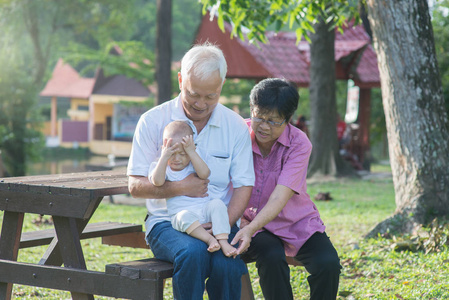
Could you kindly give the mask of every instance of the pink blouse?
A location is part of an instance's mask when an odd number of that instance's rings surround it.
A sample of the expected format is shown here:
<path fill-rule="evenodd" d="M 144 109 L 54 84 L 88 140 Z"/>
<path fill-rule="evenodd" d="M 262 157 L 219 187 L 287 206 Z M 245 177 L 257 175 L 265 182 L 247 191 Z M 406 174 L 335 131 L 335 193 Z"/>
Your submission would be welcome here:
<path fill-rule="evenodd" d="M 250 126 L 249 128 L 252 141 L 254 168 L 256 178 L 249 204 L 244 213 L 244 217 L 249 221 L 253 220 L 258 213 L 266 204 L 275 187 L 279 184 L 287 187 L 294 191 L 294 194 L 277 217 L 262 228 L 269 231 L 279 237 L 284 243 L 285 252 L 287 256 L 295 256 L 303 244 L 316 232 L 324 232 L 325 228 L 315 204 L 311 200 L 306 190 L 306 179 L 308 163 L 312 148 L 311 144 L 305 133 L 290 124 L 289 123 L 274 145 L 269 155 L 264 158 L 261 153 L 255 139 L 255 135 Z M 248 127 L 251 121 L 246 119 Z"/>

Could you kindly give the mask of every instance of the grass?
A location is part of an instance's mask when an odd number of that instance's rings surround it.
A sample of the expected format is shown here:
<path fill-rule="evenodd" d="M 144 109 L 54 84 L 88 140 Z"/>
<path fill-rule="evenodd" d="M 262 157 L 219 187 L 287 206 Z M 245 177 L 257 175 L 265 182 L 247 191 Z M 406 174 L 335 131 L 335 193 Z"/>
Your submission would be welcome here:
<path fill-rule="evenodd" d="M 395 210 L 394 191 L 391 177 L 367 180 L 355 179 L 340 179 L 331 181 L 309 183 L 308 190 L 312 198 L 319 192 L 330 192 L 333 201 L 315 201 L 323 220 L 327 227 L 327 232 L 339 253 L 343 268 L 340 281 L 339 299 L 449 299 L 449 252 L 445 249 L 439 252 L 430 253 L 405 251 L 397 252 L 392 249 L 393 241 L 382 238 L 365 240 L 363 236 L 376 224 L 392 214 Z M 83 248 L 88 269 L 100 271 L 104 271 L 104 264 L 146 258 L 152 254 L 148 250 L 117 247 L 102 245 L 100 239 L 82 240 Z M 143 222 L 145 207 L 115 205 L 106 202 L 101 204 L 91 221 L 116 221 L 138 223 Z M 19 299 L 23 298 L 64 299 L 70 298 L 70 294 L 66 292 L 24 286 L 14 285 L 14 298 Z M 309 291 L 307 280 L 308 273 L 301 267 L 291 267 L 291 279 L 295 299 L 308 299 Z M 37 262 L 45 251 L 45 247 L 38 247 L 19 251 L 19 261 Z M 254 264 L 250 264 L 249 269 L 256 299 L 263 299 Z M 36 216 L 25 217 L 24 231 L 33 230 L 45 227 L 49 225 L 37 225 L 32 222 Z M 168 281 L 164 293 L 166 299 L 172 299 L 171 282 Z M 380 166 L 377 172 L 388 172 L 388 168 Z M 110 299 L 98 296 L 97 299 Z"/>

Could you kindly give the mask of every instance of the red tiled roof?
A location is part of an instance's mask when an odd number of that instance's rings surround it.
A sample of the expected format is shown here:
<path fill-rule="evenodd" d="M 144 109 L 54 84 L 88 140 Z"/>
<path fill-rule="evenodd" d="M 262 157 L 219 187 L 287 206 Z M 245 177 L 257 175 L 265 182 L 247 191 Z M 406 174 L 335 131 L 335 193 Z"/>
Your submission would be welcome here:
<path fill-rule="evenodd" d="M 240 40 L 242 45 L 251 53 L 260 65 L 264 66 L 264 68 L 270 71 L 270 77 L 284 78 L 301 86 L 308 86 L 309 80 L 308 63 L 299 52 L 296 46 L 296 38 L 290 38 L 288 33 L 280 33 L 268 32 L 266 36 L 268 40 L 268 44 L 258 43 L 258 46 Z"/>
<path fill-rule="evenodd" d="M 358 42 L 361 43 L 365 42 L 364 48 L 359 49 L 360 51 L 355 70 L 353 65 L 349 71 L 349 75 L 359 87 L 380 87 L 380 76 L 377 63 L 377 57 L 375 51 L 371 45 L 371 41 L 369 36 L 362 24 L 357 26 L 349 26 L 348 28 L 344 28 L 344 34 L 340 34 L 340 32 L 336 30 L 336 52 L 337 50 L 337 43 L 341 43 L 346 44 Z"/>
<path fill-rule="evenodd" d="M 116 75 L 105 77 L 101 69 L 98 70 L 95 78 L 84 78 L 79 75 L 76 70 L 72 68 L 69 64 L 64 63 L 62 59 L 59 59 L 52 73 L 52 77 L 47 83 L 44 89 L 41 92 L 39 96 L 76 98 L 87 99 L 93 94 L 114 95 L 125 96 L 148 97 L 151 92 L 148 88 L 144 86 L 138 81 L 127 77 L 123 75 Z M 120 48 L 115 48 L 116 50 Z"/>
<path fill-rule="evenodd" d="M 94 78 L 82 78 L 69 64 L 65 64 L 62 59 L 59 59 L 53 71 L 51 79 L 47 83 L 44 89 L 41 91 L 40 96 L 58 97 L 77 98 L 88 99 L 92 92 L 94 86 L 95 80 Z"/>
<path fill-rule="evenodd" d="M 227 22 L 226 25 L 226 31 L 222 32 L 219 28 L 216 19 L 210 21 L 208 13 L 202 17 L 202 21 L 198 30 L 195 43 L 203 43 L 207 41 L 217 45 L 222 50 L 227 61 L 228 67 L 227 78 L 234 78 L 263 79 L 269 77 L 271 73 L 261 65 L 242 43 L 240 39 L 230 37 L 231 27 Z"/>
<path fill-rule="evenodd" d="M 355 72 L 354 80 L 356 85 L 367 88 L 372 87 L 380 87 L 380 76 L 377 63 L 377 57 L 373 48 L 371 45 L 368 45 L 363 52 L 362 56 Z"/>
<path fill-rule="evenodd" d="M 223 51 L 228 63 L 228 78 L 250 78 L 258 80 L 269 77 L 277 77 L 284 78 L 295 83 L 300 86 L 308 86 L 309 82 L 310 48 L 308 42 L 302 41 L 296 46 L 296 35 L 292 32 L 266 32 L 268 44 L 258 43 L 258 46 L 251 44 L 247 41 L 243 41 L 238 38 L 230 38 L 232 28 L 229 23 L 225 23 L 225 30 L 224 34 L 219 28 L 216 19 L 211 21 L 208 13 L 203 18 L 194 43 L 209 41 L 218 45 Z M 336 30 L 335 45 L 335 55 L 337 79 L 354 79 L 357 85 L 369 87 L 380 86 L 379 75 L 376 56 L 370 44 L 371 40 L 361 24 L 357 26 L 345 28 L 343 34 Z"/>

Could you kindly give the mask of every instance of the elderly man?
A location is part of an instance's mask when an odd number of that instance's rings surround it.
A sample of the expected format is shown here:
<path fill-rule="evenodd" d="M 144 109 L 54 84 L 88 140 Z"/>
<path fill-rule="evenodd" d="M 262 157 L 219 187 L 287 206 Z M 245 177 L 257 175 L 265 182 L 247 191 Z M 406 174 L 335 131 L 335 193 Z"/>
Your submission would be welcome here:
<path fill-rule="evenodd" d="M 146 221 L 147 240 L 155 256 L 159 259 L 174 263 L 173 288 L 175 299 L 202 299 L 205 287 L 210 299 L 239 299 L 241 290 L 241 276 L 247 269 L 242 260 L 226 257 L 221 250 L 211 253 L 207 251 L 207 245 L 199 240 L 173 229 L 166 208 L 166 198 L 182 195 L 193 197 L 203 197 L 208 195 L 212 198 L 222 199 L 227 206 L 231 229 L 230 241 L 238 229 L 236 225 L 247 206 L 255 178 L 254 173 L 250 138 L 246 124 L 240 116 L 229 109 L 218 103 L 227 70 L 226 62 L 222 52 L 218 47 L 208 44 L 195 46 L 186 53 L 181 62 L 181 71 L 178 75 L 180 93 L 177 98 L 155 107 L 142 115 L 136 129 L 128 169 L 130 194 L 137 198 L 147 198 L 148 215 Z M 189 123 L 193 130 L 196 147 L 207 155 L 205 160 L 212 173 L 208 180 L 203 180 L 192 174 L 182 181 L 176 182 L 168 182 L 157 188 L 148 179 L 149 169 L 152 162 L 157 160 L 165 142 L 162 137 L 164 127 L 173 120 L 183 120 Z"/>

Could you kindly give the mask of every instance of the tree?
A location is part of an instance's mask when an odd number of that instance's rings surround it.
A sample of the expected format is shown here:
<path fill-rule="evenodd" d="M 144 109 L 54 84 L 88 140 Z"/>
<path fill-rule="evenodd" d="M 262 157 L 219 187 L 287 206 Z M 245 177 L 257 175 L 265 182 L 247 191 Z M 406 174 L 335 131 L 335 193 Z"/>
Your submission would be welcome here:
<path fill-rule="evenodd" d="M 313 148 L 309 163 L 308 176 L 319 175 L 329 175 L 333 176 L 350 174 L 352 169 L 342 158 L 339 152 L 339 148 L 336 130 L 337 118 L 336 91 L 335 58 L 335 32 L 330 24 L 319 18 L 317 23 L 314 26 L 314 33 L 311 34 L 310 53 L 310 81 L 309 88 L 310 92 L 311 124 L 311 132 L 310 136 Z"/>
<path fill-rule="evenodd" d="M 448 122 L 444 104 L 434 45 L 433 35 L 427 0 L 406 0 L 400 1 L 378 0 L 367 0 L 368 15 L 374 38 L 381 79 L 383 102 L 386 120 L 391 164 L 393 173 L 397 209 L 394 216 L 384 221 L 371 231 L 370 236 L 390 230 L 411 231 L 419 224 L 426 224 L 436 217 L 448 216 L 449 212 L 449 146 Z M 215 8 L 219 14 L 219 22 L 225 17 L 233 21 L 235 25 L 234 32 L 243 37 L 242 29 L 238 26 L 246 25 L 249 30 L 248 37 L 264 39 L 263 35 L 267 24 L 277 23 L 281 25 L 287 22 L 298 22 L 302 29 L 296 31 L 298 40 L 310 25 L 316 23 L 318 11 L 326 11 L 325 15 L 334 18 L 336 26 L 345 19 L 345 1 L 320 1 L 321 6 L 313 1 L 270 1 L 258 2 L 248 1 L 221 1 Z M 208 5 L 215 1 L 202 0 L 203 4 Z"/>
<path fill-rule="evenodd" d="M 368 16 L 373 33 L 375 50 L 377 54 L 381 80 L 383 103 L 385 114 L 389 146 L 389 151 L 395 189 L 396 209 L 395 215 L 381 223 L 371 231 L 370 236 L 392 229 L 411 232 L 416 225 L 429 223 L 434 218 L 449 215 L 449 134 L 447 114 L 444 105 L 441 82 L 437 64 L 431 20 L 427 0 L 401 1 L 367 0 Z"/>
<path fill-rule="evenodd" d="M 33 105 L 36 95 L 32 78 L 26 76 L 23 66 L 7 57 L 0 57 L 0 84 L 0 153 L 4 159 L 5 166 L 8 174 L 12 176 L 24 176 L 26 173 L 26 159 L 36 157 L 39 151 L 43 146 L 41 134 L 37 129 L 39 128 L 39 118 Z"/>
<path fill-rule="evenodd" d="M 171 34 L 172 12 L 172 4 L 171 0 L 157 0 L 157 22 L 156 63 L 156 78 L 158 87 L 157 98 L 157 105 L 171 99 L 172 94 L 171 85 Z"/>

